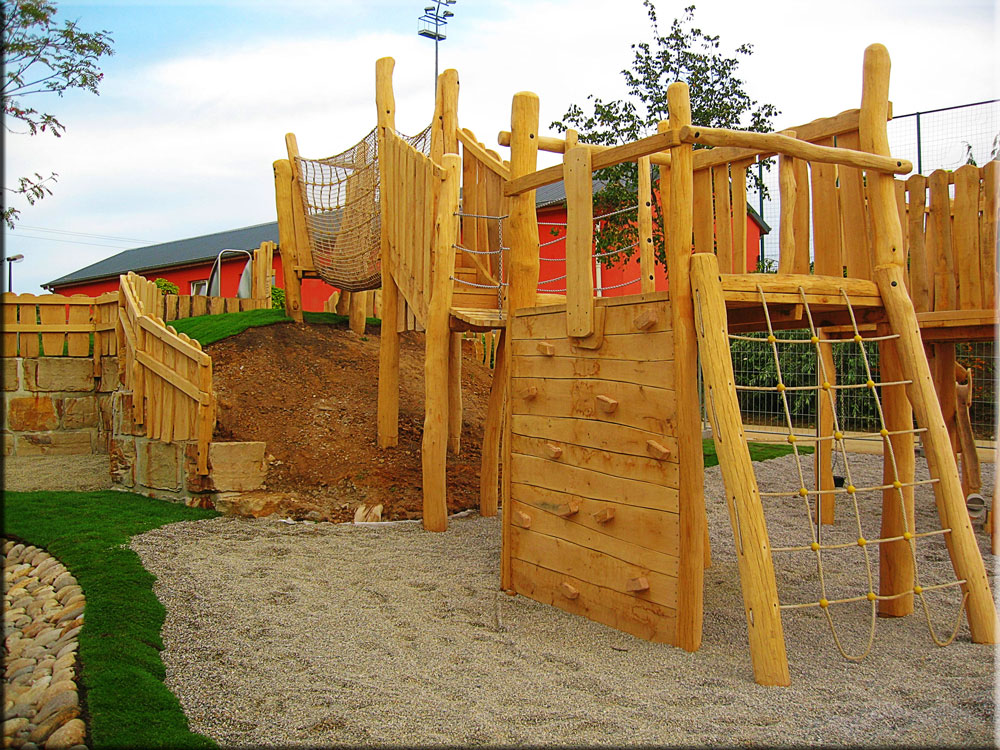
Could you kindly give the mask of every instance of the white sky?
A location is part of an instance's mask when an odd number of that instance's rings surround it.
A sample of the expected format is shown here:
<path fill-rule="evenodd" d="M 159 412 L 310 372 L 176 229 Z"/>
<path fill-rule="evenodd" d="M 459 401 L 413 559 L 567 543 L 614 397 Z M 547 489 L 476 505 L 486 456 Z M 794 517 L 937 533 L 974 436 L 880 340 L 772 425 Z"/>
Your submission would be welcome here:
<path fill-rule="evenodd" d="M 18 229 L 4 234 L 6 256 L 23 253 L 26 260 L 14 266 L 14 291 L 40 293 L 39 285 L 126 249 L 275 220 L 271 162 L 284 156 L 283 134 L 295 131 L 303 156 L 321 157 L 343 151 L 374 127 L 374 62 L 381 56 L 394 56 L 398 129 L 412 134 L 431 120 L 434 43 L 415 34 L 424 3 L 389 0 L 272 3 L 261 0 L 138 2 L 60 2 L 63 17 L 77 19 L 84 30 L 109 29 L 116 41 L 116 55 L 105 62 L 101 95 L 73 94 L 62 99 L 37 97 L 34 106 L 54 113 L 68 128 L 63 138 L 5 134 L 5 186 L 23 174 L 58 172 L 54 195 L 23 209 Z M 993 1 L 845 0 L 832 4 L 775 0 L 765 3 L 704 0 L 696 3 L 695 24 L 720 39 L 727 55 L 745 41 L 755 46 L 738 71 L 751 98 L 778 106 L 777 129 L 853 108 L 859 105 L 863 49 L 873 41 L 886 44 L 893 61 L 890 95 L 897 115 L 997 98 L 997 12 Z M 540 95 L 542 128 L 592 93 L 606 100 L 625 96 L 621 70 L 631 65 L 633 43 L 652 39 L 641 0 L 492 0 L 458 0 L 445 42 L 440 45 L 440 68 L 456 67 L 460 78 L 459 123 L 495 149 L 497 131 L 508 128 L 512 94 L 527 89 Z M 687 3 L 661 2 L 657 6 L 662 33 Z"/>

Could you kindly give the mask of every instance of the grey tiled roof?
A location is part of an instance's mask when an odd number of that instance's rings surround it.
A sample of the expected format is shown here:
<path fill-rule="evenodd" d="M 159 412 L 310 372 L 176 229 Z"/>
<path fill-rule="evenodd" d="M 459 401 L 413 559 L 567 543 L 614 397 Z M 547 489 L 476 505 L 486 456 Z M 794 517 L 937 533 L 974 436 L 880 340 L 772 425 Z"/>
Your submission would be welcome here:
<path fill-rule="evenodd" d="M 254 250 L 264 241 L 278 242 L 278 222 L 270 222 L 252 226 L 127 250 L 44 284 L 45 288 L 56 288 L 66 285 L 114 277 L 132 271 L 145 275 L 152 271 L 185 265 L 214 261 L 220 251 L 224 249 Z"/>
<path fill-rule="evenodd" d="M 73 284 L 110 278 L 132 271 L 144 275 L 163 269 L 214 261 L 220 251 L 224 249 L 254 250 L 264 241 L 278 242 L 278 222 L 269 222 L 252 226 L 127 250 L 46 283 L 44 288 L 53 289 Z M 566 202 L 565 186 L 561 181 L 536 189 L 536 206 L 540 208 L 557 205 Z M 766 233 L 771 229 L 749 205 L 749 212 Z M 604 183 L 595 179 L 593 183 L 594 193 L 603 188 Z"/>

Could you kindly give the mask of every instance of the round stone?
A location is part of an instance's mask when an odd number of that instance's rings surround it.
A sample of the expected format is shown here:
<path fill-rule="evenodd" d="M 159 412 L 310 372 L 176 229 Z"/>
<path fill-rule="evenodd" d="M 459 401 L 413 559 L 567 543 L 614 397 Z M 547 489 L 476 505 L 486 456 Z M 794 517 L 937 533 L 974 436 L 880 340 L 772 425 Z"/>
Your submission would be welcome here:
<path fill-rule="evenodd" d="M 54 695 L 42 704 L 37 713 L 34 720 L 36 724 L 44 723 L 49 717 L 64 709 L 71 707 L 78 706 L 79 702 L 78 695 L 76 690 L 65 690 Z"/>
<path fill-rule="evenodd" d="M 45 750 L 66 750 L 83 744 L 86 734 L 86 726 L 82 720 L 75 718 L 69 721 L 53 733 L 46 742 L 45 746 Z"/>
<path fill-rule="evenodd" d="M 71 720 L 77 718 L 80 712 L 78 706 L 69 706 L 57 712 L 36 727 L 29 735 L 29 741 L 37 743 L 45 741 L 49 736 L 59 728 Z"/>

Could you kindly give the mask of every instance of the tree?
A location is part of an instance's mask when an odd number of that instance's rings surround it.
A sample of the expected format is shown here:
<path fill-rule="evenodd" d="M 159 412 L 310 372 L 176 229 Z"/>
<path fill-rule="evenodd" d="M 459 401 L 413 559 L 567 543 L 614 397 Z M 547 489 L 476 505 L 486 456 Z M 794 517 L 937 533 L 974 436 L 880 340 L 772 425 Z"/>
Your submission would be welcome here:
<path fill-rule="evenodd" d="M 5 129 L 10 133 L 33 135 L 46 132 L 60 138 L 66 128 L 54 115 L 23 104 L 24 97 L 40 94 L 55 94 L 61 98 L 66 90 L 81 89 L 98 94 L 98 85 L 104 76 L 97 64 L 101 58 L 113 54 L 112 40 L 108 31 L 82 32 L 74 21 L 56 22 L 56 4 L 45 0 L 2 0 L 2 47 L 3 73 L 2 96 Z M 47 177 L 35 172 L 31 177 L 20 177 L 17 187 L 4 187 L 5 192 L 25 197 L 30 205 L 51 193 L 50 184 L 58 178 L 54 172 Z M 6 204 L 3 208 L 3 218 L 9 228 L 13 228 L 20 211 Z M 17 130 L 18 123 L 27 130 Z"/>
<path fill-rule="evenodd" d="M 634 55 L 632 70 L 623 70 L 628 98 L 606 102 L 592 94 L 587 98 L 593 103 L 590 113 L 574 103 L 560 120 L 549 126 L 561 132 L 571 128 L 578 130 L 580 142 L 612 146 L 655 134 L 658 122 L 668 118 L 667 86 L 675 80 L 688 83 L 693 122 L 699 125 L 764 132 L 772 129 L 771 119 L 780 113 L 773 105 L 757 103 L 745 92 L 743 81 L 736 75 L 741 57 L 752 55 L 752 44 L 743 44 L 736 48 L 734 58 L 719 53 L 719 36 L 709 35 L 693 25 L 695 5 L 686 7 L 682 18 L 675 19 L 666 35 L 660 34 L 654 0 L 642 0 L 652 27 L 652 41 L 633 44 Z M 627 163 L 596 172 L 595 178 L 604 184 L 595 196 L 595 214 L 607 214 L 635 204 L 638 185 L 637 164 Z M 635 217 L 625 213 L 604 220 L 595 238 L 601 262 L 609 265 L 634 255 L 638 241 Z M 654 200 L 654 244 L 657 261 L 665 263 L 660 207 Z"/>

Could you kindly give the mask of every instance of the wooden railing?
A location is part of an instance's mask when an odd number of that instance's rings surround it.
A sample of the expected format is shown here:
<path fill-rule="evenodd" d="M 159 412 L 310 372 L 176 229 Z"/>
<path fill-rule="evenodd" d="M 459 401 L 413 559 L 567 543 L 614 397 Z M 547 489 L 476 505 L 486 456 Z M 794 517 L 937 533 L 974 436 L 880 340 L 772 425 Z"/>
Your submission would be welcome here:
<path fill-rule="evenodd" d="M 90 356 L 94 358 L 95 375 L 100 374 L 100 357 L 117 354 L 117 340 L 114 333 L 116 316 L 117 294 L 112 292 L 95 298 L 82 295 L 67 297 L 60 295 L 4 294 L 2 299 L 3 317 L 3 357 L 69 356 L 81 358 Z"/>
<path fill-rule="evenodd" d="M 216 399 L 212 389 L 212 360 L 202 349 L 198 342 L 166 325 L 160 317 L 146 312 L 162 310 L 163 295 L 154 283 L 131 273 L 121 276 L 118 302 L 119 338 L 119 370 L 122 383 L 133 393 L 133 421 L 144 427 L 147 437 L 167 442 L 179 440 L 196 440 L 198 474 L 208 475 L 208 447 L 215 427 Z"/>
<path fill-rule="evenodd" d="M 929 176 L 913 175 L 904 182 L 896 181 L 897 200 L 909 252 L 908 285 L 922 327 L 933 327 L 959 310 L 964 328 L 975 324 L 982 319 L 988 326 L 996 322 L 996 262 L 998 202 L 998 162 L 992 161 L 983 167 L 966 165 L 953 172 L 937 170 Z"/>
<path fill-rule="evenodd" d="M 385 139 L 385 150 L 381 157 L 382 180 L 381 184 L 388 210 L 384 218 L 390 251 L 390 271 L 410 309 L 421 327 L 426 327 L 433 284 L 433 256 L 431 252 L 435 229 L 436 211 L 444 179 L 444 170 L 392 131 L 387 129 Z"/>

